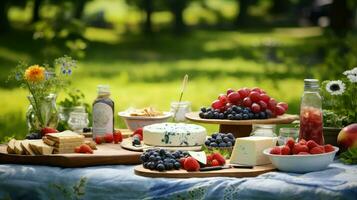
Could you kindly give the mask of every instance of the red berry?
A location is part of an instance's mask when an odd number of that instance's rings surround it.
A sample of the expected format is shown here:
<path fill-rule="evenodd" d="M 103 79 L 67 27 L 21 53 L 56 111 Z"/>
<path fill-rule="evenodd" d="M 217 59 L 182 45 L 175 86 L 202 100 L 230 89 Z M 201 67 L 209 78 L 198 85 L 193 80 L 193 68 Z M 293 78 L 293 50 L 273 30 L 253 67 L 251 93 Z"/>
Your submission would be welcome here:
<path fill-rule="evenodd" d="M 81 146 L 80 144 L 79 151 L 81 153 L 87 153 L 92 154 L 93 152 L 93 151 L 90 147 L 90 146 L 86 144 L 82 144 Z"/>
<path fill-rule="evenodd" d="M 274 98 L 270 98 L 268 105 L 268 108 L 273 111 L 274 111 L 277 104 L 276 100 Z"/>
<path fill-rule="evenodd" d="M 267 108 L 267 104 L 262 100 L 261 99 L 258 103 L 260 106 L 262 111 L 265 111 Z"/>
<path fill-rule="evenodd" d="M 251 99 L 249 97 L 245 97 L 243 100 L 243 105 L 246 107 L 251 107 L 252 103 Z"/>
<path fill-rule="evenodd" d="M 237 91 L 241 97 L 242 99 L 248 96 L 249 94 L 249 92 L 244 88 L 242 88 Z"/>
<path fill-rule="evenodd" d="M 225 159 L 221 154 L 216 152 L 217 153 L 213 153 L 212 155 L 213 159 L 215 159 L 221 164 L 219 165 L 224 165 L 226 161 L 225 160 Z"/>
<path fill-rule="evenodd" d="M 213 101 L 211 107 L 214 109 L 220 109 L 225 105 L 223 104 L 222 103 L 222 102 L 218 100 L 214 100 L 216 101 Z"/>
<path fill-rule="evenodd" d="M 103 140 L 104 139 L 100 136 L 96 136 L 95 139 L 96 144 L 101 144 Z"/>
<path fill-rule="evenodd" d="M 288 109 L 288 104 L 284 102 L 280 102 L 276 105 L 283 107 L 285 110 L 286 112 Z"/>
<path fill-rule="evenodd" d="M 261 111 L 261 107 L 256 103 L 253 103 L 251 106 L 251 110 L 255 113 L 259 113 Z"/>
<path fill-rule="evenodd" d="M 305 139 L 300 139 L 298 143 L 304 145 L 308 144 L 307 143 Z"/>
<path fill-rule="evenodd" d="M 136 129 L 132 135 L 132 136 L 136 134 L 138 134 L 142 136 L 143 136 L 143 128 L 139 128 L 137 129 Z"/>
<path fill-rule="evenodd" d="M 228 100 L 229 102 L 234 104 L 238 102 L 240 99 L 241 98 L 238 92 L 233 92 L 228 95 Z"/>
<path fill-rule="evenodd" d="M 141 142 L 143 139 L 143 138 L 140 134 L 136 134 L 132 137 L 138 137 Z"/>
<path fill-rule="evenodd" d="M 218 96 L 218 100 L 223 104 L 226 104 L 228 100 L 227 97 L 227 95 L 225 94 L 221 94 Z"/>
<path fill-rule="evenodd" d="M 301 145 L 303 144 L 296 143 L 293 148 L 292 151 L 293 154 L 298 154 L 300 152 L 309 152 L 309 150 L 307 146 L 305 145 Z"/>
<path fill-rule="evenodd" d="M 267 105 L 269 103 L 270 97 L 266 94 L 260 94 L 260 99 L 266 103 Z"/>
<path fill-rule="evenodd" d="M 278 105 L 275 107 L 275 114 L 278 115 L 283 115 L 285 113 L 285 109 L 282 107 Z"/>
<path fill-rule="evenodd" d="M 335 150 L 333 146 L 329 144 L 325 145 L 324 144 L 324 149 L 326 153 L 331 152 Z"/>
<path fill-rule="evenodd" d="M 211 162 L 211 166 L 220 166 L 220 163 L 215 159 L 214 158 Z"/>
<path fill-rule="evenodd" d="M 185 170 L 190 171 L 199 171 L 200 167 L 200 166 L 197 160 L 192 157 L 189 157 L 185 159 L 184 164 L 184 166 L 183 164 Z"/>
<path fill-rule="evenodd" d="M 284 155 L 290 155 L 291 154 L 291 150 L 290 150 L 289 146 L 283 146 L 281 149 L 281 154 Z"/>
<path fill-rule="evenodd" d="M 54 133 L 58 133 L 59 132 L 55 129 L 50 127 L 46 127 L 41 130 L 41 135 L 44 136 L 48 134 Z"/>
<path fill-rule="evenodd" d="M 122 134 L 119 130 L 116 130 L 113 135 L 113 139 L 115 144 L 119 144 L 117 143 L 122 142 L 123 139 Z M 141 136 L 138 132 L 137 134 L 134 134 L 134 136 L 136 135 L 141 137 L 142 139 L 142 134 Z"/>
<path fill-rule="evenodd" d="M 250 99 L 254 102 L 259 102 L 260 100 L 260 93 L 256 92 L 257 91 L 252 91 L 249 95 Z"/>
<path fill-rule="evenodd" d="M 260 95 L 262 92 L 262 90 L 260 88 L 256 87 L 255 87 L 251 89 L 251 91 L 258 92 Z"/>
<path fill-rule="evenodd" d="M 181 158 L 180 157 L 179 161 L 182 168 L 184 168 L 184 163 L 186 159 L 185 157 Z"/>
<path fill-rule="evenodd" d="M 233 92 L 235 92 L 235 90 L 234 90 L 230 88 L 229 88 L 226 93 L 228 95 Z"/>
<path fill-rule="evenodd" d="M 310 154 L 320 154 L 325 153 L 325 151 L 324 146 L 319 146 L 315 147 L 310 150 Z"/>
<path fill-rule="evenodd" d="M 299 153 L 295 155 L 309 155 L 311 153 L 305 152 L 299 152 Z"/>
<path fill-rule="evenodd" d="M 293 149 L 295 144 L 295 142 L 293 138 L 289 138 L 286 143 L 287 147 L 288 145 L 290 149 Z"/>
<path fill-rule="evenodd" d="M 279 147 L 275 147 L 270 150 L 270 154 L 282 155 L 281 154 L 281 149 Z"/>
<path fill-rule="evenodd" d="M 310 150 L 315 147 L 318 146 L 320 146 L 313 140 L 308 140 L 310 141 L 306 142 L 306 144 Z"/>
<path fill-rule="evenodd" d="M 105 134 L 104 138 L 106 143 L 112 143 L 113 141 L 113 134 L 112 133 L 109 133 Z"/>
<path fill-rule="evenodd" d="M 213 156 L 212 155 L 208 155 L 206 156 L 207 158 L 207 162 L 211 162 L 213 160 Z"/>
<path fill-rule="evenodd" d="M 75 147 L 74 151 L 76 152 L 74 153 L 80 153 L 80 146 L 76 147 Z"/>

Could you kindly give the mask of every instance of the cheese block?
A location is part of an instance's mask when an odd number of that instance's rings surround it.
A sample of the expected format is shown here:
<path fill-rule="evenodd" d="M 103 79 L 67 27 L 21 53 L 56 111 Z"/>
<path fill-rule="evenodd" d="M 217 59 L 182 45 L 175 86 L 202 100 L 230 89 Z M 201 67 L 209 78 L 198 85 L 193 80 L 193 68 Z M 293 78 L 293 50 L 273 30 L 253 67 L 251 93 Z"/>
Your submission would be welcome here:
<path fill-rule="evenodd" d="M 15 143 L 16 139 L 12 139 L 8 142 L 7 147 L 7 152 L 10 154 L 16 154 L 15 149 Z"/>
<path fill-rule="evenodd" d="M 253 166 L 258 165 L 263 165 L 271 163 L 269 159 L 266 155 L 263 154 L 263 150 L 276 146 L 277 138 L 275 137 L 268 137 L 250 136 L 252 137 L 247 137 L 237 138 L 234 146 L 230 160 L 230 163 L 236 164 L 249 165 Z"/>
<path fill-rule="evenodd" d="M 14 144 L 14 149 L 16 154 L 21 155 L 25 153 L 22 148 L 21 145 L 22 140 L 16 140 Z"/>
<path fill-rule="evenodd" d="M 31 150 L 29 143 L 31 142 L 28 140 L 24 140 L 21 142 L 21 146 L 26 155 L 35 155 L 35 154 L 32 149 Z"/>
<path fill-rule="evenodd" d="M 50 146 L 46 144 L 41 140 L 31 140 L 29 143 L 29 144 L 31 148 L 36 154 L 37 155 L 48 155 L 53 153 L 53 147 Z"/>
<path fill-rule="evenodd" d="M 154 124 L 143 127 L 143 141 L 146 145 L 157 146 L 198 146 L 204 144 L 207 134 L 205 128 L 201 126 L 192 124 L 176 123 L 157 123 L 159 124 Z"/>
<path fill-rule="evenodd" d="M 47 137 L 48 139 L 59 143 L 66 142 L 84 142 L 84 136 L 74 132 L 68 130 L 63 132 L 58 133 L 54 133 L 46 135 L 46 139 Z"/>
<path fill-rule="evenodd" d="M 47 138 L 43 138 L 44 143 L 50 146 L 56 147 L 58 148 L 75 147 L 79 146 L 84 143 L 82 142 L 84 141 L 78 141 L 70 142 L 62 141 L 61 143 L 53 141 Z"/>

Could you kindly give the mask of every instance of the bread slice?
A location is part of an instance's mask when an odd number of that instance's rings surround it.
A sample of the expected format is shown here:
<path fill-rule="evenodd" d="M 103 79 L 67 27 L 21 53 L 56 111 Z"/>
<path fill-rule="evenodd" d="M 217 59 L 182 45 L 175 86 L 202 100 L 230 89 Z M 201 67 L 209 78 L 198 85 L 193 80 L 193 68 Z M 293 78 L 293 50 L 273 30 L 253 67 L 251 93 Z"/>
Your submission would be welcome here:
<path fill-rule="evenodd" d="M 60 143 L 65 142 L 84 142 L 84 136 L 74 132 L 68 130 L 63 132 L 58 133 L 54 133 L 46 135 L 46 137 L 50 140 Z"/>
<path fill-rule="evenodd" d="M 52 146 L 58 148 L 75 147 L 80 145 L 83 144 L 83 141 L 79 141 L 71 142 L 62 141 L 62 143 L 56 142 L 53 141 L 47 138 L 43 138 L 44 143 L 50 146 Z"/>
<path fill-rule="evenodd" d="M 41 140 L 34 140 L 29 143 L 29 144 L 32 150 L 38 155 L 48 155 L 53 153 L 53 147 L 50 146 L 46 144 Z"/>
<path fill-rule="evenodd" d="M 7 152 L 10 154 L 16 154 L 15 149 L 15 145 L 16 139 L 12 139 L 8 142 L 7 147 Z"/>
<path fill-rule="evenodd" d="M 21 146 L 26 155 L 35 155 L 35 154 L 32 149 L 31 150 L 29 143 L 31 142 L 28 140 L 24 140 L 21 142 Z"/>
<path fill-rule="evenodd" d="M 14 144 L 14 149 L 16 154 L 20 155 L 25 154 L 25 153 L 22 148 L 21 145 L 22 140 L 16 140 Z"/>

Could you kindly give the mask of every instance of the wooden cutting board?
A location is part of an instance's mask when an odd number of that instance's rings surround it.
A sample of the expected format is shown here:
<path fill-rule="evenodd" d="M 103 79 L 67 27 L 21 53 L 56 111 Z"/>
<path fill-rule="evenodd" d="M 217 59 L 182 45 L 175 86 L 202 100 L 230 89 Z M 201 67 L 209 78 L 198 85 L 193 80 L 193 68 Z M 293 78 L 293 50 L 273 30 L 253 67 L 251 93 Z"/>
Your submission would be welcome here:
<path fill-rule="evenodd" d="M 97 145 L 98 150 L 94 150 L 94 154 L 76 154 L 78 153 L 67 154 L 38 155 L 30 156 L 32 155 L 20 155 L 8 154 L 6 150 L 7 145 L 0 145 L 0 163 L 5 164 L 24 164 L 43 165 L 65 167 L 82 167 L 100 165 L 125 164 L 137 164 L 141 163 L 140 158 L 141 153 L 139 152 L 131 151 L 123 149 L 120 144 L 109 144 L 105 144 Z"/>
<path fill-rule="evenodd" d="M 160 178 L 158 177 L 165 178 L 190 178 L 197 177 L 195 178 L 212 177 L 239 177 L 237 178 L 244 177 L 255 177 L 261 174 L 276 170 L 276 168 L 271 164 L 268 165 L 256 166 L 252 169 L 231 168 L 227 169 L 217 170 L 213 171 L 209 171 L 199 172 L 201 171 L 193 172 L 187 172 L 187 171 L 183 169 L 177 170 L 173 170 L 161 172 L 148 169 L 146 169 L 141 165 L 136 166 L 134 169 L 136 175 L 138 175 L 147 177 Z"/>

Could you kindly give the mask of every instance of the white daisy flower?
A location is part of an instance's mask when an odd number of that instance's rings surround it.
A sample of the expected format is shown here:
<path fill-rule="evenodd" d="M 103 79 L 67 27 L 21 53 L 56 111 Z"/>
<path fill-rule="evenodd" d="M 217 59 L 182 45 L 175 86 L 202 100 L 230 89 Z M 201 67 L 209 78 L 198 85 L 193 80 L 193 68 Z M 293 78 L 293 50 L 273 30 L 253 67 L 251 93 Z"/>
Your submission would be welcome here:
<path fill-rule="evenodd" d="M 332 95 L 342 95 L 345 91 L 346 87 L 344 83 L 340 80 L 336 80 L 332 81 L 329 81 L 326 85 L 326 90 Z"/>
<path fill-rule="evenodd" d="M 349 82 L 356 83 L 357 83 L 357 67 L 353 68 L 352 70 L 348 70 L 343 73 L 343 74 L 347 76 L 347 78 L 351 81 Z"/>

